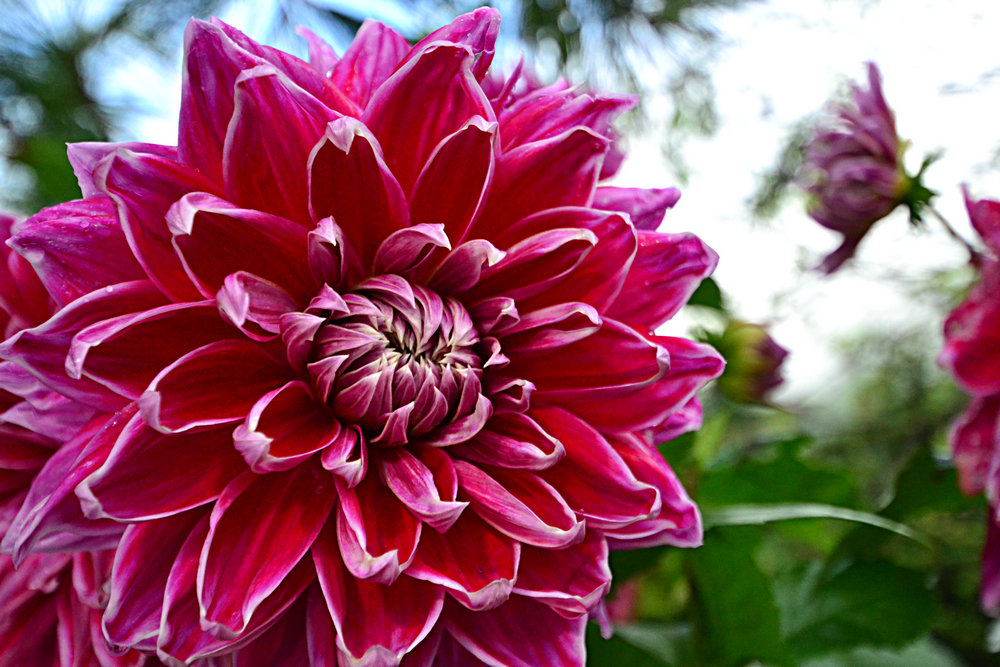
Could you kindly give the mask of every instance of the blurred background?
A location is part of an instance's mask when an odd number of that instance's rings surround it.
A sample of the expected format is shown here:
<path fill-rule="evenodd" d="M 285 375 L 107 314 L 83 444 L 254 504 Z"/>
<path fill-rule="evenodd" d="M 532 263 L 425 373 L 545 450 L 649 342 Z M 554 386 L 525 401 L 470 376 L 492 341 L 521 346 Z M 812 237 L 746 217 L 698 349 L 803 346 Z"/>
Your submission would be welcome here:
<path fill-rule="evenodd" d="M 830 97 L 844 97 L 848 79 L 863 79 L 865 60 L 878 63 L 901 136 L 911 142 L 905 160 L 911 172 L 931 153 L 940 152 L 924 183 L 940 194 L 935 205 L 965 238 L 973 240 L 958 186 L 965 182 L 976 196 L 1000 198 L 1000 54 L 1000 4 L 993 0 L 625 0 L 495 1 L 504 18 L 495 68 L 512 69 L 522 53 L 545 82 L 561 76 L 597 90 L 640 93 L 643 102 L 618 125 L 628 157 L 616 184 L 681 188 L 684 195 L 661 229 L 696 232 L 721 254 L 720 268 L 671 327 L 671 332 L 711 340 L 730 361 L 727 376 L 704 394 L 705 427 L 661 447 L 703 510 L 707 529 L 704 548 L 689 552 L 666 548 L 613 554 L 615 581 L 609 609 L 617 634 L 605 642 L 592 627 L 589 662 L 594 665 L 1000 665 L 1000 625 L 980 613 L 977 600 L 985 502 L 959 494 L 947 444 L 948 428 L 966 400 L 935 363 L 943 319 L 976 279 L 964 248 L 933 223 L 916 231 L 898 209 L 868 235 L 854 261 L 832 277 L 811 270 L 839 241 L 805 215 L 803 195 L 793 187 L 804 141 Z M 103 140 L 175 143 L 183 27 L 189 16 L 216 15 L 257 39 L 304 56 L 307 50 L 293 28 L 305 25 L 343 51 L 364 17 L 379 18 L 413 40 L 481 3 L 452 0 L 292 0 L 257 2 L 242 0 L 0 0 L 0 208 L 24 213 L 80 195 L 65 156 L 66 142 Z"/>

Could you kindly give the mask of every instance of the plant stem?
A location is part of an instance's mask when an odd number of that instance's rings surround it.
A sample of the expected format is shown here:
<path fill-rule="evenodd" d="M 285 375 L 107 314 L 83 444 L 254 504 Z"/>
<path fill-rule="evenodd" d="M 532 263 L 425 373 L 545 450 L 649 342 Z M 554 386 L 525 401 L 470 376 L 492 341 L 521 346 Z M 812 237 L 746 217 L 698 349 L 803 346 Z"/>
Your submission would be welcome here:
<path fill-rule="evenodd" d="M 970 263 L 974 266 L 979 266 L 981 261 L 980 253 L 972 244 L 959 234 L 943 215 L 932 205 L 926 205 L 926 210 L 929 210 L 934 217 L 941 223 L 948 235 L 961 244 L 966 249 L 970 256 Z"/>

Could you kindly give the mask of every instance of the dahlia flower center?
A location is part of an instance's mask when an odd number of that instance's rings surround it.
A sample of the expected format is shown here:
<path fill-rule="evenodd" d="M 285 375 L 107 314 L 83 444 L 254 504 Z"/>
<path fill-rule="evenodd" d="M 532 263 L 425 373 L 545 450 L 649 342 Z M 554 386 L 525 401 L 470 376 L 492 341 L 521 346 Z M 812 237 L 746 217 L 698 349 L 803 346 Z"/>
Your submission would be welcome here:
<path fill-rule="evenodd" d="M 384 445 L 399 445 L 428 434 L 441 425 L 466 417 L 475 409 L 481 390 L 482 361 L 476 350 L 479 339 L 471 318 L 462 304 L 393 275 L 371 278 L 343 297 L 346 309 L 331 310 L 314 337 L 309 368 L 317 388 L 340 420 L 362 426 L 371 442 Z"/>

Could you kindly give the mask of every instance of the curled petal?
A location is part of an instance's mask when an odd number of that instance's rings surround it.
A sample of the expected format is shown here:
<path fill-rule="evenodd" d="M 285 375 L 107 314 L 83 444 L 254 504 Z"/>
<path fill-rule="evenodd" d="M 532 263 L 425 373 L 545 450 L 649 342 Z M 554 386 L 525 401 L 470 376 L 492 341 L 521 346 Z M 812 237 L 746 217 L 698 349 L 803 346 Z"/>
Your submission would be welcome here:
<path fill-rule="evenodd" d="M 116 439 L 113 448 L 101 466 L 81 482 L 76 491 L 84 511 L 91 518 L 109 517 L 118 520 L 144 520 L 172 515 L 213 501 L 245 467 L 233 447 L 228 428 L 175 435 L 165 435 L 148 427 L 139 415 L 135 415 Z M 195 477 L 190 472 L 195 470 L 200 471 Z"/>
<path fill-rule="evenodd" d="M 495 44 L 499 33 L 500 15 L 495 8 L 483 7 L 471 12 L 458 16 L 453 22 L 430 33 L 413 48 L 406 60 L 419 56 L 425 47 L 437 42 L 448 42 L 465 45 L 470 48 L 475 57 L 473 71 L 477 79 L 483 79 L 493 59 Z"/>
<path fill-rule="evenodd" d="M 394 232 L 384 240 L 377 250 L 374 260 L 374 273 L 379 274 L 400 274 L 405 276 L 422 262 L 437 248 L 450 250 L 451 246 L 442 224 L 418 224 Z"/>
<path fill-rule="evenodd" d="M 541 89 L 523 97 L 504 110 L 500 117 L 504 151 L 535 141 L 552 137 L 579 127 L 587 128 L 599 135 L 611 137 L 611 125 L 618 116 L 635 106 L 638 99 L 634 96 L 598 96 L 579 93 L 575 88 L 566 88 L 556 85 Z"/>
<path fill-rule="evenodd" d="M 393 448 L 382 453 L 378 459 L 380 478 L 405 506 L 425 523 L 439 532 L 448 531 L 469 503 L 456 501 L 457 477 L 450 457 L 435 447 L 425 447 L 416 449 L 419 457 L 402 448 Z"/>
<path fill-rule="evenodd" d="M 490 469 L 489 473 L 465 461 L 455 461 L 462 497 L 468 498 L 476 514 L 503 533 L 522 542 L 546 548 L 561 548 L 577 542 L 583 538 L 584 524 L 578 520 L 566 502 L 552 486 L 534 474 L 519 471 L 512 473 L 499 468 Z"/>
<path fill-rule="evenodd" d="M 239 271 L 226 277 L 221 288 L 216 296 L 216 303 L 220 314 L 249 337 L 260 342 L 265 342 L 275 339 L 280 333 L 280 316 L 296 309 L 295 300 L 283 288 L 254 274 Z"/>
<path fill-rule="evenodd" d="M 362 271 L 360 261 L 354 249 L 347 241 L 341 229 L 330 216 L 319 221 L 315 229 L 308 234 L 308 260 L 310 269 L 315 280 L 337 289 L 348 287 L 359 281 Z"/>
<path fill-rule="evenodd" d="M 338 63 L 334 66 L 330 75 L 331 82 L 362 109 L 367 106 L 372 95 L 395 70 L 398 64 L 410 49 L 410 44 L 404 37 L 391 28 L 377 21 L 366 19 L 358 30 L 352 43 Z"/>
<path fill-rule="evenodd" d="M 296 26 L 295 32 L 307 41 L 309 50 L 309 64 L 313 66 L 318 72 L 324 76 L 328 76 L 339 59 L 330 45 L 312 31 L 303 26 Z"/>
<path fill-rule="evenodd" d="M 139 153 L 156 155 L 175 162 L 179 160 L 177 147 L 135 142 L 118 143 L 114 142 L 78 142 L 67 144 L 67 157 L 76 176 L 84 198 L 89 199 L 102 196 L 103 192 L 95 180 L 95 176 L 98 166 L 102 160 L 120 148 Z"/>
<path fill-rule="evenodd" d="M 418 56 L 400 66 L 372 97 L 362 119 L 378 139 L 384 151 L 386 161 L 405 192 L 409 193 L 435 147 L 446 137 L 459 130 L 475 115 L 493 121 L 492 108 L 471 72 L 474 58 L 471 48 L 461 45 L 439 42 L 428 45 L 420 51 Z M 421 113 L 413 113 L 414 108 L 421 108 Z"/>
<path fill-rule="evenodd" d="M 368 462 L 367 447 L 364 437 L 359 427 L 353 425 L 342 427 L 340 434 L 321 454 L 321 463 L 323 467 L 341 478 L 348 488 L 355 488 L 366 475 Z"/>
<path fill-rule="evenodd" d="M 353 576 L 379 583 L 388 584 L 396 580 L 412 561 L 421 535 L 421 523 L 375 475 L 368 475 L 352 490 L 338 480 L 338 489 L 341 502 L 338 506 L 336 532 L 344 564 Z"/>
<path fill-rule="evenodd" d="M 427 284 L 438 293 L 444 295 L 458 294 L 466 291 L 478 283 L 484 270 L 496 264 L 507 255 L 488 242 L 482 239 L 475 239 L 461 244 L 448 254 L 432 273 Z"/>
<path fill-rule="evenodd" d="M 238 421 L 247 415 L 248 411 L 261 396 L 290 380 L 288 368 L 274 359 L 255 343 L 239 340 L 226 340 L 203 346 L 185 355 L 159 373 L 139 399 L 144 420 L 152 427 L 164 433 L 180 432 L 191 428 Z"/>
<path fill-rule="evenodd" d="M 266 394 L 252 407 L 244 422 L 237 427 L 233 435 L 233 444 L 253 470 L 259 474 L 290 469 L 315 453 L 327 447 L 340 436 L 341 426 L 324 408 L 313 400 L 307 385 L 297 379 Z"/>
<path fill-rule="evenodd" d="M 611 573 L 608 563 L 608 545 L 601 532 L 589 530 L 584 540 L 577 544 L 560 550 L 550 550 L 527 546 L 522 548 L 519 574 L 513 592 L 543 602 L 557 612 L 569 619 L 585 615 L 594 609 L 610 589 Z"/>
<path fill-rule="evenodd" d="M 517 577 L 519 560 L 522 548 L 520 543 L 493 529 L 473 512 L 464 512 L 446 533 L 428 531 L 423 534 L 414 560 L 407 571 L 407 575 L 445 587 L 453 597 L 470 609 L 479 610 L 495 608 L 507 600 Z"/>
<path fill-rule="evenodd" d="M 542 470 L 553 466 L 565 456 L 565 449 L 562 443 L 550 434 L 528 415 L 510 411 L 496 413 L 485 428 L 470 442 L 458 445 L 451 450 L 453 454 L 470 461 L 508 468 L 520 468 L 534 470 Z"/>
<path fill-rule="evenodd" d="M 201 621 L 203 629 L 222 638 L 235 638 L 244 632 L 257 607 L 274 592 L 308 551 L 330 513 L 335 499 L 332 481 L 318 466 L 301 465 L 287 472 L 259 475 L 248 471 L 229 485 L 213 508 L 208 534 L 201 552 L 197 580 L 198 598 L 201 604 Z"/>

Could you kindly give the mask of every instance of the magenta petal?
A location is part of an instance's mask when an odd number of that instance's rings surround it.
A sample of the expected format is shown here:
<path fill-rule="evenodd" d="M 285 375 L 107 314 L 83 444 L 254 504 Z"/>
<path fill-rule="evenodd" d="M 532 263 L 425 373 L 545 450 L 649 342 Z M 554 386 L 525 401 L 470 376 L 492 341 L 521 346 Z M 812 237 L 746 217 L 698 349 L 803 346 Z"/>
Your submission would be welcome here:
<path fill-rule="evenodd" d="M 995 369 L 1000 368 L 1000 308 L 996 303 L 996 284 L 1000 284 L 1000 278 L 976 286 L 965 301 L 954 310 L 945 321 L 944 329 L 945 345 L 939 357 L 939 363 L 952 373 L 957 383 L 970 395 L 982 397 L 1000 393 L 1000 373 Z M 1000 276 L 1000 267 L 995 266 L 990 269 Z"/>
<path fill-rule="evenodd" d="M 344 117 L 329 124 L 324 135 L 310 154 L 308 179 L 312 220 L 318 220 L 331 216 L 364 264 L 369 264 L 382 240 L 395 231 L 409 226 L 409 213 L 404 192 L 382 157 L 382 150 L 371 131 L 357 119 Z"/>
<path fill-rule="evenodd" d="M 390 585 L 357 579 L 346 569 L 337 552 L 335 539 L 331 531 L 325 531 L 316 542 L 313 553 L 319 581 L 337 632 L 337 645 L 344 655 L 341 664 L 376 667 L 398 664 L 399 660 L 429 634 L 440 614 L 443 605 L 444 591 L 437 586 L 405 576 L 400 578 Z"/>
<path fill-rule="evenodd" d="M 315 402 L 306 384 L 296 380 L 266 394 L 252 407 L 245 421 L 238 426 L 233 435 L 233 442 L 237 450 L 256 473 L 265 473 L 290 469 L 335 441 L 341 433 L 341 427 L 324 406 Z"/>
<path fill-rule="evenodd" d="M 616 451 L 626 463 L 637 479 L 653 486 L 659 490 L 662 504 L 659 514 L 655 517 L 639 521 L 624 527 L 605 531 L 611 549 L 634 549 L 665 545 L 681 547 L 696 547 L 701 545 L 703 533 L 701 518 L 697 507 L 690 498 L 673 471 L 661 455 L 638 436 L 631 435 L 611 439 Z"/>
<path fill-rule="evenodd" d="M 305 27 L 300 25 L 295 27 L 295 32 L 307 41 L 309 50 L 309 64 L 315 68 L 321 75 L 328 76 L 339 60 L 331 46 L 312 31 Z"/>
<path fill-rule="evenodd" d="M 103 618 L 105 631 L 112 644 L 127 646 L 159 634 L 164 588 L 178 551 L 199 520 L 204 516 L 204 512 L 188 512 L 160 521 L 135 524 L 127 528 L 116 551 L 110 582 L 110 596 Z"/>
<path fill-rule="evenodd" d="M 429 531 L 423 534 L 413 562 L 407 571 L 407 575 L 445 587 L 449 593 L 467 607 L 474 610 L 492 609 L 506 601 L 517 577 L 521 544 L 493 529 L 473 512 L 465 512 L 445 534 Z"/>
<path fill-rule="evenodd" d="M 555 137 L 519 146 L 499 157 L 491 190 L 483 213 L 472 226 L 471 235 L 492 240 L 497 234 L 522 218 L 542 210 L 563 206 L 586 206 L 590 204 L 602 162 L 609 145 L 607 139 L 583 127 L 573 129 Z"/>
<path fill-rule="evenodd" d="M 368 463 L 367 445 L 359 427 L 354 425 L 342 428 L 340 435 L 321 453 L 321 465 L 327 470 L 340 477 L 349 489 L 356 487 L 366 475 Z"/>
<path fill-rule="evenodd" d="M 73 493 L 74 487 L 104 462 L 119 434 L 135 413 L 134 405 L 111 418 L 97 417 L 54 454 L 36 476 L 21 507 L 3 538 L 0 548 L 5 553 L 10 553 L 17 564 L 34 549 L 44 549 L 48 540 L 62 546 L 86 541 L 89 536 L 99 541 L 113 535 L 108 547 L 115 544 L 124 527 L 106 521 L 89 522 L 84 519 L 79 503 Z M 63 544 L 61 538 L 64 531 L 68 538 Z"/>
<path fill-rule="evenodd" d="M 364 21 L 358 30 L 352 43 L 338 63 L 333 68 L 330 75 L 330 81 L 362 109 L 366 107 L 372 95 L 395 70 L 400 61 L 410 49 L 410 44 L 404 37 L 391 28 L 379 22 L 369 19 Z"/>
<path fill-rule="evenodd" d="M 585 662 L 584 632 L 587 620 L 586 616 L 570 619 L 563 617 L 544 604 L 525 597 L 515 595 L 497 609 L 486 612 L 471 612 L 455 604 L 449 605 L 444 615 L 447 631 L 466 648 L 477 657 L 491 664 L 513 667 L 536 667 L 540 665 L 583 666 Z"/>
<path fill-rule="evenodd" d="M 18 363 L 46 385 L 64 396 L 101 410 L 112 411 L 124 405 L 126 401 L 107 388 L 89 379 L 71 379 L 66 372 L 66 361 L 74 335 L 86 327 L 105 320 L 163 305 L 166 300 L 150 281 L 134 281 L 104 288 L 80 298 L 59 311 L 46 322 L 32 329 L 21 330 L 0 344 L 0 357 Z"/>
<path fill-rule="evenodd" d="M 618 297 L 607 311 L 610 316 L 642 329 L 651 331 L 674 315 L 685 304 L 703 279 L 713 273 L 718 261 L 718 255 L 693 234 L 668 234 L 644 231 L 639 233 L 639 243 L 638 250 Z"/>
<path fill-rule="evenodd" d="M 647 433 L 648 439 L 655 444 L 665 443 L 678 437 L 683 434 L 700 429 L 703 421 L 703 412 L 701 403 L 696 395 L 675 412 L 670 415 L 660 424 L 650 429 Z"/>
<path fill-rule="evenodd" d="M 133 257 L 121 229 L 113 206 L 109 200 L 103 198 L 73 201 L 47 208 L 19 224 L 7 244 L 30 262 L 44 285 L 60 306 L 64 305 L 98 288 L 113 284 L 145 278 L 144 273 Z"/>
<path fill-rule="evenodd" d="M 417 224 L 392 233 L 379 246 L 374 259 L 374 274 L 398 274 L 408 278 L 411 271 L 423 262 L 436 249 L 450 250 L 451 246 L 443 224 Z"/>
<path fill-rule="evenodd" d="M 466 231 L 478 215 L 492 181 L 495 161 L 494 156 L 497 126 L 480 117 L 473 117 L 463 127 L 441 141 L 431 154 L 416 181 L 410 199 L 412 223 L 443 223 L 448 237 L 455 244 L 464 239 Z"/>
<path fill-rule="evenodd" d="M 557 84 L 523 96 L 499 115 L 504 151 L 530 142 L 549 138 L 579 127 L 586 128 L 601 136 L 614 137 L 610 126 L 616 118 L 636 104 L 637 98 L 633 96 L 597 96 L 581 93 L 575 88 L 565 88 Z"/>
<path fill-rule="evenodd" d="M 584 339 L 596 333 L 601 329 L 602 321 L 600 315 L 593 307 L 586 304 L 569 302 L 553 306 L 520 315 L 516 321 L 494 328 L 492 333 L 503 340 L 503 349 L 508 353 L 518 354 L 553 350 Z"/>
<path fill-rule="evenodd" d="M 202 628 L 220 637 L 237 637 L 244 631 L 256 608 L 273 593 L 307 552 L 330 514 L 336 495 L 330 477 L 316 466 L 304 464 L 290 471 L 261 476 L 249 471 L 232 482 L 212 510 L 209 532 L 201 553 L 197 579 L 198 597 L 202 606 Z"/>
<path fill-rule="evenodd" d="M 559 550 L 550 550 L 527 546 L 522 549 L 519 573 L 513 592 L 543 602 L 565 617 L 572 618 L 587 614 L 602 600 L 610 588 L 611 574 L 608 563 L 608 546 L 600 531 L 588 530 L 585 539 L 578 544 Z"/>
<path fill-rule="evenodd" d="M 338 480 L 340 502 L 337 513 L 336 532 L 344 564 L 353 576 L 385 584 L 393 582 L 411 563 L 421 535 L 422 523 L 408 511 L 403 503 L 373 475 L 369 475 L 351 490 Z"/>
<path fill-rule="evenodd" d="M 305 629 L 306 639 L 308 643 L 309 663 L 310 667 L 338 667 L 338 649 L 336 643 L 336 631 L 328 608 L 320 588 L 314 585 L 307 593 L 306 625 Z M 322 531 L 312 550 L 313 559 L 317 558 L 317 551 L 322 548 L 318 544 L 318 540 L 322 539 Z"/>
<path fill-rule="evenodd" d="M 67 144 L 67 157 L 74 171 L 84 198 L 88 199 L 101 196 L 103 192 L 95 180 L 95 173 L 100 162 L 106 157 L 121 148 L 138 153 L 157 155 L 172 161 L 178 161 L 177 147 L 135 142 L 118 143 L 104 142 L 78 142 Z"/>
<path fill-rule="evenodd" d="M 140 520 L 157 518 L 182 512 L 215 500 L 223 490 L 245 467 L 239 456 L 232 448 L 232 441 L 228 428 L 173 435 L 165 435 L 147 426 L 137 414 L 123 430 L 107 458 L 99 468 L 81 482 L 76 491 L 84 511 L 91 518 L 109 517 L 118 520 Z M 194 470 L 200 471 L 195 477 L 190 472 Z"/>
<path fill-rule="evenodd" d="M 473 72 L 477 79 L 482 80 L 493 60 L 495 45 L 499 33 L 500 21 L 500 14 L 495 8 L 483 7 L 459 16 L 451 23 L 432 32 L 416 44 L 404 62 L 420 55 L 424 49 L 435 42 L 446 42 L 465 45 L 470 48 L 475 57 Z"/>
<path fill-rule="evenodd" d="M 240 73 L 235 85 L 235 109 L 227 131 L 223 153 L 223 177 L 227 196 L 241 206 L 275 214 L 304 225 L 309 222 L 306 163 L 310 152 L 324 130 L 325 124 L 339 116 L 271 66 L 261 66 Z"/>
<path fill-rule="evenodd" d="M 206 298 L 212 298 L 222 286 L 227 276 L 238 271 L 247 271 L 283 287 L 303 303 L 315 292 L 316 286 L 307 273 L 301 270 L 301 263 L 306 251 L 307 229 L 288 220 L 255 210 L 238 208 L 226 201 L 205 193 L 193 193 L 180 199 L 167 213 L 167 223 L 173 236 L 172 242 L 189 276 Z"/>
<path fill-rule="evenodd" d="M 457 477 L 450 457 L 439 449 L 430 447 L 416 449 L 419 457 L 403 448 L 388 449 L 378 457 L 379 473 L 384 483 L 410 511 L 438 532 L 448 531 L 469 503 L 456 501 Z"/>
<path fill-rule="evenodd" d="M 289 369 L 264 351 L 260 345 L 249 341 L 237 340 L 225 340 L 203 346 L 185 355 L 159 373 L 139 400 L 144 420 L 152 427 L 164 433 L 178 432 L 196 427 L 237 421 L 245 417 L 252 406 L 260 397 L 291 379 Z"/>
<path fill-rule="evenodd" d="M 232 667 L 271 667 L 282 664 L 291 665 L 307 665 L 314 667 L 310 662 L 307 637 L 303 629 L 306 623 L 306 597 L 300 596 L 275 622 L 232 654 Z"/>
<path fill-rule="evenodd" d="M 216 295 L 218 310 L 222 316 L 249 337 L 259 342 L 265 342 L 276 339 L 280 333 L 280 317 L 286 313 L 295 311 L 297 307 L 291 295 L 283 288 L 254 274 L 240 271 L 229 275 L 224 279 L 223 286 Z"/>
<path fill-rule="evenodd" d="M 1000 394 L 990 397 L 973 399 L 954 425 L 951 434 L 951 442 L 954 462 L 959 474 L 960 485 L 963 492 L 969 495 L 980 493 L 985 489 L 997 448 L 998 437 L 1000 437 Z"/>
<path fill-rule="evenodd" d="M 637 230 L 655 231 L 662 221 L 667 209 L 671 208 L 680 200 L 681 192 L 675 188 L 651 189 L 604 186 L 596 188 L 593 203 L 594 208 L 627 213 Z"/>
<path fill-rule="evenodd" d="M 478 283 L 484 270 L 491 267 L 504 258 L 506 254 L 495 247 L 488 241 L 481 239 L 474 239 L 463 243 L 447 254 L 439 266 L 434 269 L 427 282 L 428 287 L 443 295 L 461 294 Z"/>
<path fill-rule="evenodd" d="M 361 119 L 380 141 L 386 161 L 405 192 L 409 193 L 431 154 L 441 141 L 463 127 L 474 115 L 494 121 L 492 108 L 472 74 L 473 54 L 468 47 L 453 44 L 439 43 L 429 45 L 414 59 L 402 65 L 374 94 Z M 412 112 L 416 108 L 422 111 L 418 114 Z"/>
<path fill-rule="evenodd" d="M 85 377 L 100 383 L 126 398 L 137 399 L 161 370 L 192 350 L 212 342 L 237 336 L 237 332 L 219 318 L 215 306 L 211 302 L 168 304 L 138 313 L 111 318 L 86 327 L 73 337 L 66 360 L 66 373 L 74 378 Z"/>
<path fill-rule="evenodd" d="M 584 523 L 578 520 L 570 507 L 554 488 L 536 475 L 522 471 L 511 472 L 500 468 L 491 468 L 488 473 L 482 469 L 464 461 L 455 461 L 461 492 L 460 497 L 468 498 L 476 514 L 501 532 L 521 542 L 547 548 L 561 548 L 577 542 L 584 537 Z"/>
<path fill-rule="evenodd" d="M 659 491 L 654 487 L 637 479 L 607 440 L 583 420 L 571 413 L 557 408 L 535 408 L 531 413 L 546 430 L 563 443 L 567 456 L 554 468 L 542 472 L 541 476 L 555 487 L 579 516 L 586 518 L 588 527 L 611 529 L 655 516 L 660 511 L 661 501 Z"/>
<path fill-rule="evenodd" d="M 550 434 L 528 415 L 509 411 L 502 412 L 498 411 L 483 430 L 470 442 L 454 446 L 448 451 L 470 461 L 508 468 L 520 468 L 534 470 L 542 470 L 553 466 L 565 456 L 565 449 L 562 443 Z"/>
<path fill-rule="evenodd" d="M 197 291 L 187 276 L 171 245 L 171 235 L 165 220 L 166 212 L 174 202 L 187 193 L 200 191 L 211 192 L 217 188 L 200 173 L 178 163 L 159 156 L 119 149 L 102 161 L 98 167 L 95 178 L 101 189 L 115 204 L 124 234 L 135 257 L 147 275 L 163 292 L 177 301 L 197 299 Z"/>

